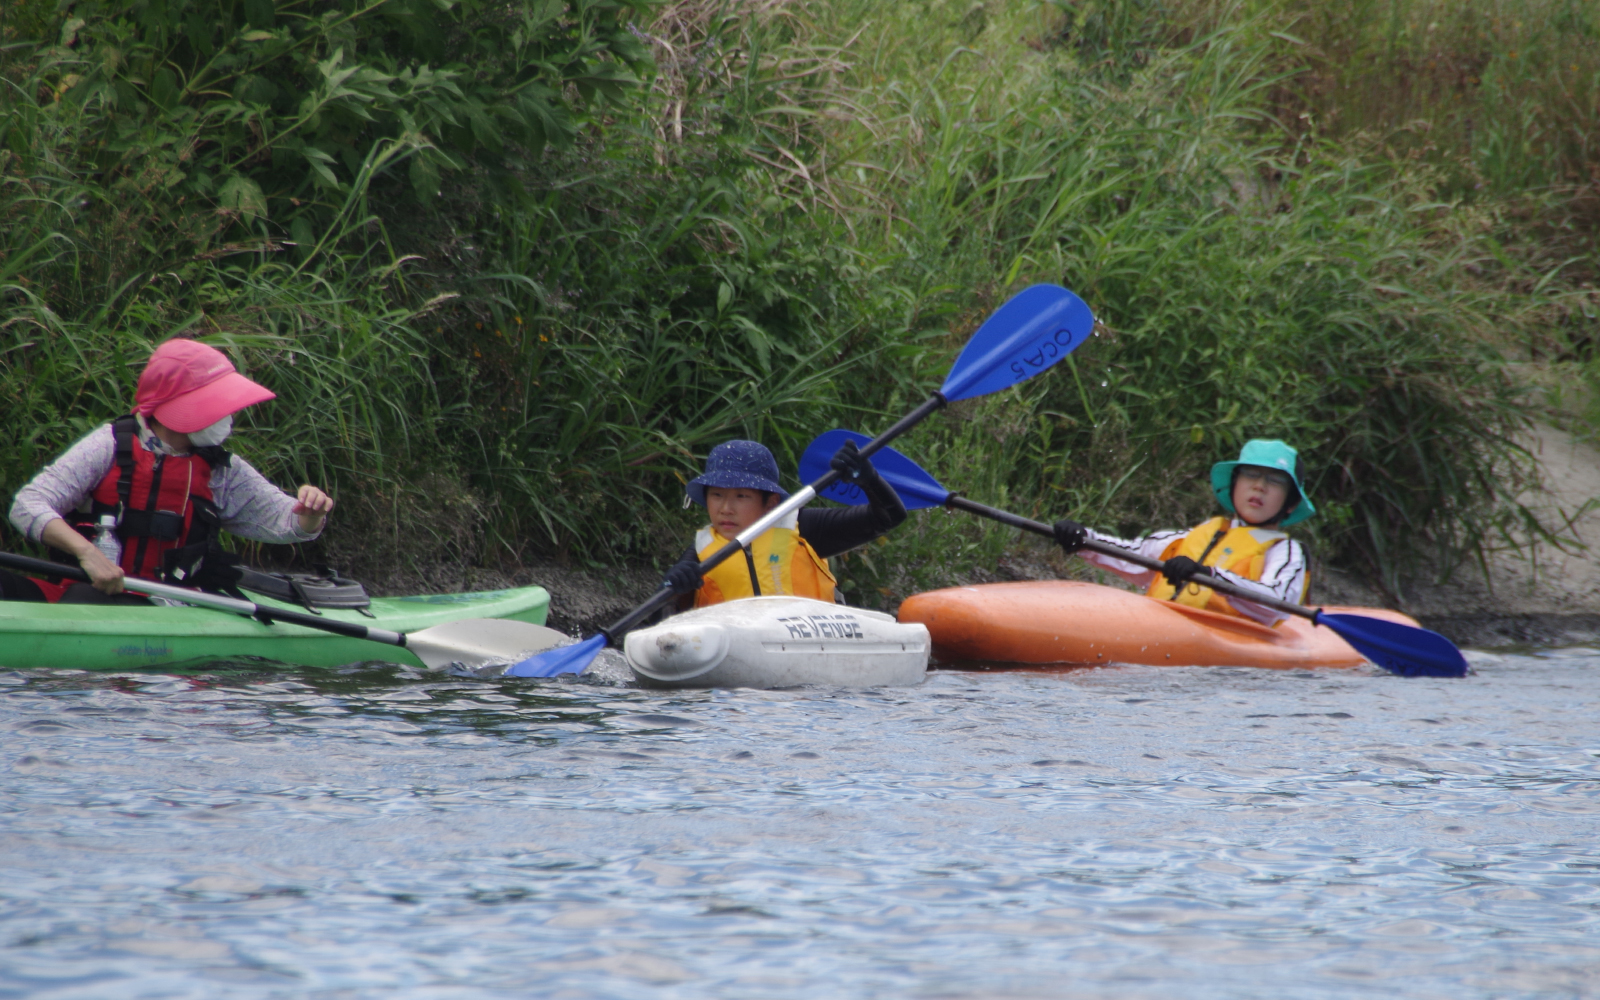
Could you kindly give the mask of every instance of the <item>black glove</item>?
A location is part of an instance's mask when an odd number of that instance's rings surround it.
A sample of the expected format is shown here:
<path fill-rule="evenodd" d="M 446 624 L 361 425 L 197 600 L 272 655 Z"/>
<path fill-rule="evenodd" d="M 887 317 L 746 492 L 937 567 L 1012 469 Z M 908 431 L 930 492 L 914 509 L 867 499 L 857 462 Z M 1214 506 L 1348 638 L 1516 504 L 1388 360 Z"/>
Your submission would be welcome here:
<path fill-rule="evenodd" d="M 1068 519 L 1062 519 L 1055 522 L 1052 527 L 1055 540 L 1066 553 L 1071 554 L 1082 548 L 1088 540 L 1087 530 L 1081 523 Z"/>
<path fill-rule="evenodd" d="M 863 492 L 874 521 L 874 534 L 881 534 L 897 526 L 906 519 L 906 510 L 903 502 L 893 487 L 883 479 L 867 458 L 863 457 L 854 441 L 847 440 L 836 452 L 830 461 L 830 467 L 840 473 L 842 482 L 859 487 Z"/>
<path fill-rule="evenodd" d="M 1176 556 L 1163 563 L 1162 573 L 1175 588 L 1181 589 L 1196 576 L 1208 577 L 1213 575 L 1211 569 L 1186 556 Z"/>
<path fill-rule="evenodd" d="M 860 455 L 858 447 L 853 440 L 847 440 L 836 452 L 830 461 L 830 467 L 839 473 L 844 481 L 856 483 L 877 478 L 877 473 L 868 459 Z"/>
<path fill-rule="evenodd" d="M 703 586 L 703 578 L 699 571 L 699 562 L 685 560 L 674 565 L 667 573 L 661 585 L 679 595 L 693 594 Z"/>

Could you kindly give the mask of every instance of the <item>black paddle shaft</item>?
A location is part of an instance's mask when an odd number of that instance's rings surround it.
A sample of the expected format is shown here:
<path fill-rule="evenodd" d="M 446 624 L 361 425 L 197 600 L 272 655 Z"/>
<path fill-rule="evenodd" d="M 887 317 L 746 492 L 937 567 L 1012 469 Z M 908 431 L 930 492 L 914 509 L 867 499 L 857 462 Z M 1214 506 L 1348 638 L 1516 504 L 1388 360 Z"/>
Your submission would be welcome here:
<path fill-rule="evenodd" d="M 1055 538 L 1052 526 L 961 497 L 953 495 L 945 503 L 946 507 L 959 509 L 1046 537 Z M 1219 592 L 1317 622 L 1319 610 L 1279 600 L 1240 588 L 1223 579 L 1212 577 L 1198 582 Z M 1127 552 L 1109 544 L 1090 539 L 1081 547 L 1101 554 L 1129 562 L 1160 572 L 1163 567 L 1162 561 Z"/>
<path fill-rule="evenodd" d="M 947 404 L 947 398 L 937 390 L 926 401 L 860 449 L 860 454 L 867 458 L 886 446 L 930 415 Z M 601 631 L 612 646 L 625 634 L 676 597 L 671 589 L 663 587 L 649 599 L 621 619 Z M 736 540 L 731 540 L 699 564 L 698 571 L 701 577 L 741 550 L 743 546 Z M 841 478 L 839 471 L 831 469 L 808 486 L 814 495 L 819 494 Z"/>
<path fill-rule="evenodd" d="M 249 601 L 196 593 L 197 602 L 202 599 L 214 602 L 213 610 L 225 610 L 255 618 L 266 624 L 279 621 L 358 639 L 368 639 L 393 645 L 405 646 L 404 634 L 290 610 L 267 607 Z M 0 565 L 30 573 L 88 583 L 92 580 L 82 568 L 0 551 Z M 138 593 L 144 581 L 132 577 L 124 582 L 128 589 Z M 159 585 L 163 596 L 169 592 L 186 589 Z M 219 605 L 223 600 L 229 605 L 225 608 Z"/>

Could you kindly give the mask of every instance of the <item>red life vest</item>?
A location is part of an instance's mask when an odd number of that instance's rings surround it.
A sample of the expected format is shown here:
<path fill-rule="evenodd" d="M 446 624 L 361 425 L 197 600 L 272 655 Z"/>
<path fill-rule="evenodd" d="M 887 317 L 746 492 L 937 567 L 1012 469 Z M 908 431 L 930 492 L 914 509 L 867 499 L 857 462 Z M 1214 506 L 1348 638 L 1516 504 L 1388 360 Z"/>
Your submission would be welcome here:
<path fill-rule="evenodd" d="M 112 423 L 116 444 L 114 465 L 91 494 L 92 506 L 87 518 L 80 517 L 74 527 L 93 538 L 102 515 L 110 514 L 117 519 L 116 533 L 122 544 L 121 567 L 129 577 L 185 583 L 215 544 L 221 525 L 210 484 L 213 463 L 196 450 L 187 455 L 156 455 L 140 441 L 136 420 L 129 415 Z M 210 458 L 227 462 L 225 451 L 207 448 Z"/>

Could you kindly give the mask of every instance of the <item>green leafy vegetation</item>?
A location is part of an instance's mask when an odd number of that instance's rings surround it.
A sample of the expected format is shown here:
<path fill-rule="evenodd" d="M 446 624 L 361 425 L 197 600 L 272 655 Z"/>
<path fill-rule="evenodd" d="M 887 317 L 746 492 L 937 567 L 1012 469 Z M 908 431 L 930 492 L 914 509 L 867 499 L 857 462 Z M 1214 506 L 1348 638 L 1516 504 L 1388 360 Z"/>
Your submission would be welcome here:
<path fill-rule="evenodd" d="M 1289 43 L 1275 51 L 1274 66 L 1295 74 L 1275 90 L 1270 107 L 1276 119 L 1299 133 L 1326 135 L 1392 161 L 1433 164 L 1443 169 L 1439 193 L 1451 195 L 1487 190 L 1505 196 L 1592 182 L 1600 175 L 1600 139 L 1594 124 L 1600 109 L 1600 8 L 1584 0 L 1493 0 L 1467 4 L 1435 0 L 1357 0 L 1342 5 L 1303 0 L 1250 3 L 1200 2 L 1184 5 L 1182 16 L 1191 31 L 1213 30 L 1247 15 Z"/>
<path fill-rule="evenodd" d="M 341 495 L 340 531 L 429 554 L 429 536 L 472 558 L 665 562 L 685 544 L 695 513 L 680 510 L 681 485 L 713 444 L 735 435 L 765 440 L 789 466 L 813 435 L 834 425 L 877 431 L 937 385 L 966 335 L 1010 293 L 1035 280 L 1067 284 L 1097 309 L 1100 335 L 1046 377 L 931 420 L 902 445 L 953 489 L 1042 518 L 1066 515 L 1125 532 L 1195 522 L 1212 511 L 1204 470 L 1252 436 L 1283 437 L 1302 449 L 1322 516 L 1305 527 L 1317 551 L 1391 586 L 1422 568 L 1448 571 L 1511 539 L 1549 534 L 1515 500 L 1536 472 L 1516 434 L 1563 385 L 1561 417 L 1582 423 L 1586 385 L 1597 385 L 1593 123 L 1573 82 L 1595 58 L 1559 26 L 1590 9 L 1558 0 L 1505 1 L 1482 23 L 1424 0 L 1372 4 L 1365 20 L 1314 0 L 1268 6 L 1152 0 L 1064 0 L 1031 6 L 946 0 L 716 3 L 148 2 L 24 3 L 3 15 L 5 122 L 0 125 L 0 393 L 13 446 L 0 461 L 7 493 L 77 435 L 124 408 L 149 347 L 180 331 L 222 344 L 281 398 L 248 414 L 236 444 L 274 478 L 329 482 Z M 841 565 L 851 598 L 883 603 L 1004 559 L 1020 543 L 1002 529 L 932 511 Z M 1489 53 L 1453 91 L 1426 60 Z M 1543 38 L 1539 60 L 1510 63 L 1504 50 Z M 1575 101 L 1569 114 L 1548 101 L 1563 86 Z"/>

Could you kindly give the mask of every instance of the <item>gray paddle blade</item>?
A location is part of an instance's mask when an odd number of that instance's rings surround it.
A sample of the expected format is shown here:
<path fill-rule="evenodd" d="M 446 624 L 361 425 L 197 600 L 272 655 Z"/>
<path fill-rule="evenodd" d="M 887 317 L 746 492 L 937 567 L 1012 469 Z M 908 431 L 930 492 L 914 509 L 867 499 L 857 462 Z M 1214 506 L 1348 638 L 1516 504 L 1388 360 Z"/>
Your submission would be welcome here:
<path fill-rule="evenodd" d="M 553 629 L 516 620 L 479 618 L 460 620 L 406 634 L 406 646 L 431 669 L 441 669 L 457 662 L 469 670 L 495 663 L 513 663 L 571 640 L 566 635 Z"/>

